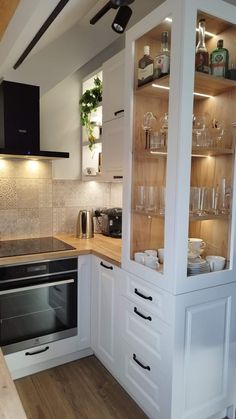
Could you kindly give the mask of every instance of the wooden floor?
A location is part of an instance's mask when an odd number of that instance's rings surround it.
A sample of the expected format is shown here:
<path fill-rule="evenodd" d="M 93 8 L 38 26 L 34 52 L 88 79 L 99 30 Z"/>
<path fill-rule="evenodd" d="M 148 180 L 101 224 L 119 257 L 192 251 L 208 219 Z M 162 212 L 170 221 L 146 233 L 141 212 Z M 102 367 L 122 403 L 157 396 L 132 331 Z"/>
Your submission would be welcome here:
<path fill-rule="evenodd" d="M 27 415 L 27 419 L 117 419 L 146 419 L 148 418 L 117 382 L 94 356 L 86 358 L 44 371 L 15 381 L 16 386 Z"/>

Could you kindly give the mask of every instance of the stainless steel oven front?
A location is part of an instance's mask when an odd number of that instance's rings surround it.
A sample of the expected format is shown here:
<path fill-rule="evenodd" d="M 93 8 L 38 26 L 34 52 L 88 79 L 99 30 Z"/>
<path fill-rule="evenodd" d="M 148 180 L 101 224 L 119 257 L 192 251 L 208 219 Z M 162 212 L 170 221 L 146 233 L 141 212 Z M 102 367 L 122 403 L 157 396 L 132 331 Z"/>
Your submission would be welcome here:
<path fill-rule="evenodd" d="M 65 258 L 67 259 L 46 260 L 37 262 L 18 265 L 12 265 L 0 267 L 0 344 L 4 354 L 7 354 L 44 344 L 57 340 L 73 336 L 77 334 L 77 300 L 78 262 L 77 258 Z"/>

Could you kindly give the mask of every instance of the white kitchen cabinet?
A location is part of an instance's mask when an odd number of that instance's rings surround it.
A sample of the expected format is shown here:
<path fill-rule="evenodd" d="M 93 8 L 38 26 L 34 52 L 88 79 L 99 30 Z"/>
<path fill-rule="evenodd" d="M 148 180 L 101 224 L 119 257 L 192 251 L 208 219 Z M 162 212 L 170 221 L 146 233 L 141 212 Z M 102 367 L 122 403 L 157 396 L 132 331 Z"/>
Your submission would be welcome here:
<path fill-rule="evenodd" d="M 117 119 L 107 122 L 103 125 L 103 129 L 102 158 L 102 176 L 106 181 L 110 181 L 112 182 L 118 180 L 118 181 L 123 179 L 123 150 L 124 128 L 124 118 L 122 117 Z"/>
<path fill-rule="evenodd" d="M 235 187 L 235 108 L 236 81 L 195 71 L 196 31 L 199 20 L 205 19 L 207 32 L 206 43 L 209 53 L 215 48 L 218 39 L 223 39 L 225 47 L 229 50 L 230 62 L 235 60 L 236 7 L 219 0 L 215 0 L 214 4 L 209 0 L 167 0 L 126 33 L 125 130 L 124 157 L 124 181 L 122 268 L 127 272 L 125 280 L 121 281 L 123 307 L 126 316 L 122 323 L 122 338 L 130 352 L 122 349 L 121 373 L 128 390 L 152 419 L 220 419 L 227 417 L 233 419 L 236 401 L 234 377 L 236 371 L 235 348 L 236 319 L 235 314 L 236 282 Z M 138 86 L 137 68 L 146 44 L 150 46 L 151 56 L 155 57 L 160 49 L 162 34 L 165 30 L 169 32 L 170 46 L 170 74 L 158 78 L 142 86 Z M 164 264 L 155 269 L 136 261 L 135 253 L 164 247 Z M 205 265 L 204 269 L 191 266 L 189 238 L 200 238 L 204 243 L 204 248 L 198 261 Z M 195 189 L 201 193 L 215 193 L 219 201 L 213 205 L 201 200 L 202 207 L 192 199 Z M 226 264 L 219 270 L 210 270 L 204 259 L 211 255 L 224 257 Z M 151 370 L 140 367 L 145 376 L 142 388 L 133 356 L 136 347 L 142 364 Z M 143 118 L 148 111 L 157 117 L 150 129 L 144 129 Z M 225 130 L 219 139 L 217 128 L 212 123 L 215 119 L 225 124 Z M 154 363 L 153 348 L 156 356 L 164 355 L 162 366 Z M 201 134 L 196 128 L 195 121 L 204 115 Z M 152 374 L 148 375 L 155 368 L 160 380 L 154 381 Z M 136 318 L 135 308 L 148 319 Z M 139 299 L 136 290 L 145 296 Z M 157 295 L 153 296 L 151 292 L 154 287 Z M 141 343 L 141 329 L 144 337 Z M 151 296 L 152 300 L 144 298 Z"/>
<path fill-rule="evenodd" d="M 118 351 L 119 349 L 118 322 L 118 303 L 119 299 L 118 290 L 118 277 L 117 272 L 119 268 L 104 260 L 94 257 L 92 279 L 91 308 L 91 345 L 95 354 L 109 371 L 116 377 L 119 375 Z"/>
<path fill-rule="evenodd" d="M 124 55 L 124 51 L 121 51 L 103 64 L 103 117 L 102 140 L 102 178 L 106 181 L 118 181 L 123 179 L 123 154 L 124 132 Z"/>
<path fill-rule="evenodd" d="M 125 75 L 124 68 L 124 50 L 123 50 L 112 57 L 104 63 L 102 68 L 103 74 L 103 124 L 114 119 L 122 117 L 124 114 L 124 79 Z"/>

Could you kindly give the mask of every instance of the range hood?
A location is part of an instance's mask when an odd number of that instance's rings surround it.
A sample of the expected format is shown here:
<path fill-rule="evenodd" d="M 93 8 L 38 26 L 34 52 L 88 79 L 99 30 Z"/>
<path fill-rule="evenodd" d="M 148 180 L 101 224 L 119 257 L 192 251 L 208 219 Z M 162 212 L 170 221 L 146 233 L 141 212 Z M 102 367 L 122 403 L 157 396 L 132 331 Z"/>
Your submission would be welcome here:
<path fill-rule="evenodd" d="M 39 87 L 25 84 L 12 82 L 3 80 L 0 86 L 0 157 L 11 158 L 27 158 L 48 159 L 69 158 L 69 153 L 65 152 L 49 151 L 44 151 L 40 150 L 40 122 L 39 93 Z"/>

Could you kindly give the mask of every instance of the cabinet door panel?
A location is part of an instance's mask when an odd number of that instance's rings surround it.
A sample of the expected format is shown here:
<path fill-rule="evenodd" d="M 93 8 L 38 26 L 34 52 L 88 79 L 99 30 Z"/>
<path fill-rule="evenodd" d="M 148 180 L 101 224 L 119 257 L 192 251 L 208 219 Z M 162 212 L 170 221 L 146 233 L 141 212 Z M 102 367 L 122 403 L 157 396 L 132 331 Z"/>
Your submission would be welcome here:
<path fill-rule="evenodd" d="M 103 134 L 102 157 L 102 175 L 108 176 L 110 178 L 107 180 L 115 180 L 114 176 L 122 175 L 123 159 L 123 148 L 124 126 L 124 118 L 119 118 L 119 119 L 107 122 L 103 126 Z"/>
<path fill-rule="evenodd" d="M 103 123 L 119 117 L 123 116 L 124 104 L 124 51 L 122 51 L 103 64 Z"/>

